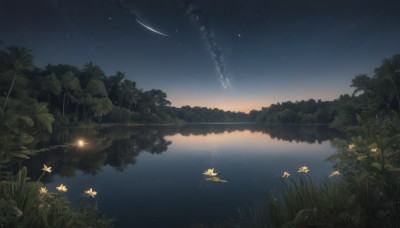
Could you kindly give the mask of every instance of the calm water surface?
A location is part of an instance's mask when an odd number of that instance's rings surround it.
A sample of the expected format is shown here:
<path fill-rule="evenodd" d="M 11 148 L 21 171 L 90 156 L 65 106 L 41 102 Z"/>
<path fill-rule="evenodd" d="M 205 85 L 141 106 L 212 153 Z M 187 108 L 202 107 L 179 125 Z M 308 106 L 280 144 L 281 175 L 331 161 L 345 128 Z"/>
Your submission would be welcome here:
<path fill-rule="evenodd" d="M 335 151 L 330 145 L 330 139 L 336 136 L 336 133 L 323 126 L 290 126 L 283 127 L 242 124 L 228 125 L 187 125 L 183 127 L 157 126 L 120 127 L 95 130 L 67 129 L 54 133 L 43 145 L 53 145 L 71 142 L 82 137 L 89 143 L 82 149 L 72 148 L 44 153 L 27 162 L 28 169 L 31 176 L 38 176 L 43 163 L 53 166 L 54 172 L 44 180 L 48 189 L 54 191 L 55 187 L 62 183 L 68 187 L 67 196 L 74 202 L 82 195 L 83 190 L 93 187 L 98 193 L 96 200 L 101 211 L 116 218 L 116 227 L 187 227 L 193 224 L 209 224 L 213 222 L 238 217 L 238 208 L 246 208 L 264 202 L 270 190 L 282 188 L 279 176 L 285 171 L 289 171 L 294 178 L 299 167 L 306 165 L 311 170 L 310 175 L 316 177 L 327 176 L 332 171 L 331 164 L 323 160 Z M 227 183 L 208 182 L 202 174 L 207 168 L 214 168 L 220 178 L 230 181 Z"/>

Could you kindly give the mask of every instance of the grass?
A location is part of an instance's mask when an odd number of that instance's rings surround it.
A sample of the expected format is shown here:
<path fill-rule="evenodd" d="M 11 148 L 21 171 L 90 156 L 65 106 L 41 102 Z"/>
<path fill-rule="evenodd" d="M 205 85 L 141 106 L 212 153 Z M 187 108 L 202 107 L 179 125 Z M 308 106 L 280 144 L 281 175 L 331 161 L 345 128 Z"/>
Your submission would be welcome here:
<path fill-rule="evenodd" d="M 324 179 L 319 185 L 307 175 L 299 175 L 297 182 L 292 179 L 285 180 L 283 193 L 274 192 L 270 195 L 267 204 L 272 225 L 276 227 L 353 227 L 358 226 L 359 217 L 358 219 L 355 212 L 357 209 L 353 205 L 354 198 L 344 182 L 339 180 Z"/>
<path fill-rule="evenodd" d="M 29 180 L 27 176 L 27 169 L 24 167 L 19 171 L 14 180 L 0 181 L 0 212 L 0 227 L 88 227 L 112 227 L 113 220 L 108 218 L 100 217 L 97 208 L 86 204 L 72 205 L 67 198 L 57 193 L 53 193 L 49 192 L 40 194 L 39 189 L 43 186 L 41 182 Z"/>

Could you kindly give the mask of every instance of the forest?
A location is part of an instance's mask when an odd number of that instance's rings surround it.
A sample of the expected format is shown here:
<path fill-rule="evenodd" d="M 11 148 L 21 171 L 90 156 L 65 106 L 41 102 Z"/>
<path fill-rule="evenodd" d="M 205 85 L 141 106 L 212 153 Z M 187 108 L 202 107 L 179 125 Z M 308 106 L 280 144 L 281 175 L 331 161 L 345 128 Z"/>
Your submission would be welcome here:
<path fill-rule="evenodd" d="M 380 67 L 376 68 L 375 73 L 372 78 L 364 74 L 356 75 L 350 86 L 354 88 L 354 94 L 345 94 L 332 101 L 324 101 L 311 99 L 298 101 L 288 101 L 271 105 L 260 110 L 253 110 L 249 113 L 225 111 L 216 108 L 181 106 L 183 107 L 172 107 L 166 93 L 159 89 L 153 89 L 146 91 L 137 87 L 136 82 L 131 80 L 122 71 L 116 71 L 114 75 L 107 76 L 101 68 L 92 62 L 85 63 L 82 68 L 64 64 L 53 65 L 49 64 L 42 68 L 33 65 L 33 55 L 29 49 L 16 46 L 7 46 L 0 51 L 0 99 L 3 110 L 17 110 L 20 114 L 23 110 L 31 115 L 35 112 L 48 113 L 49 120 L 53 126 L 68 126 L 89 125 L 93 123 L 165 123 L 176 124 L 188 122 L 253 122 L 273 124 L 329 124 L 333 126 L 347 126 L 356 124 L 355 114 L 359 113 L 366 109 L 385 110 L 398 110 L 400 103 L 398 90 L 400 70 L 397 69 L 400 56 L 396 55 L 389 59 L 385 59 Z M 49 128 L 50 123 L 43 121 L 37 124 L 38 129 Z"/>
<path fill-rule="evenodd" d="M 66 126 L 88 126 L 107 123 L 117 124 L 164 123 L 180 125 L 193 122 L 253 122 L 269 124 L 304 124 L 327 125 L 341 129 L 346 128 L 347 138 L 333 140 L 332 144 L 338 152 L 327 159 L 334 162 L 333 167 L 343 173 L 343 178 L 336 181 L 321 181 L 321 183 L 299 176 L 299 181 L 285 182 L 285 192 L 272 194 L 267 203 L 271 220 L 275 227 L 364 227 L 368 226 L 400 227 L 400 187 L 399 178 L 400 96 L 398 91 L 400 84 L 400 54 L 383 60 L 382 64 L 376 68 L 372 76 L 361 74 L 354 77 L 349 85 L 355 89 L 352 95 L 345 94 L 332 101 L 325 101 L 310 99 L 306 101 L 289 101 L 275 104 L 249 113 L 232 112 L 209 108 L 184 106 L 179 108 L 171 106 L 166 93 L 158 89 L 144 91 L 136 86 L 136 82 L 127 79 L 123 72 L 117 71 L 114 75 L 108 76 L 98 66 L 91 62 L 84 64 L 83 68 L 62 64 L 39 67 L 34 66 L 32 53 L 26 48 L 14 46 L 2 47 L 0 54 L 0 172 L 2 181 L 0 183 L 0 209 L 7 212 L 0 216 L 6 227 L 15 225 L 21 215 L 15 208 L 24 210 L 23 223 L 47 227 L 49 221 L 53 224 L 65 224 L 66 221 L 73 226 L 89 226 L 110 227 L 113 220 L 97 217 L 97 211 L 83 209 L 73 210 L 66 198 L 62 197 L 45 202 L 66 210 L 60 214 L 55 210 L 42 211 L 39 217 L 36 213 L 42 199 L 37 193 L 42 184 L 39 180 L 47 170 L 47 166 L 36 182 L 27 180 L 26 168 L 19 169 L 17 176 L 3 171 L 10 168 L 11 163 L 59 147 L 37 148 L 38 138 L 57 127 Z M 154 138 L 158 144 L 153 145 L 151 140 L 145 140 L 137 148 L 146 148 L 155 153 L 162 153 L 169 144 L 155 133 Z M 109 163 L 123 168 L 115 154 L 115 159 L 110 158 Z M 134 163 L 134 158 L 139 152 L 132 150 L 130 163 Z M 272 126 L 269 131 L 279 134 Z M 141 133 L 132 132 L 135 137 Z M 127 135 L 121 134 L 121 140 Z"/>
<path fill-rule="evenodd" d="M 99 66 L 91 62 L 84 64 L 83 68 L 64 64 L 53 65 L 49 64 L 42 68 L 34 66 L 32 53 L 26 48 L 14 46 L 8 46 L 1 51 L 0 56 L 1 65 L 0 72 L 0 91 L 3 110 L 10 109 L 20 110 L 24 107 L 31 107 L 29 112 L 39 109 L 43 112 L 48 112 L 53 117 L 49 117 L 55 126 L 65 125 L 70 126 L 76 126 L 80 124 L 89 125 L 93 123 L 170 123 L 191 122 L 221 122 L 248 121 L 246 113 L 227 112 L 217 109 L 184 106 L 180 108 L 170 107 L 171 102 L 167 100 L 167 94 L 161 90 L 155 89 L 144 91 L 136 86 L 136 82 L 129 80 L 123 72 L 116 71 L 114 75 L 107 76 Z M 41 128 L 46 126 L 37 126 Z"/>

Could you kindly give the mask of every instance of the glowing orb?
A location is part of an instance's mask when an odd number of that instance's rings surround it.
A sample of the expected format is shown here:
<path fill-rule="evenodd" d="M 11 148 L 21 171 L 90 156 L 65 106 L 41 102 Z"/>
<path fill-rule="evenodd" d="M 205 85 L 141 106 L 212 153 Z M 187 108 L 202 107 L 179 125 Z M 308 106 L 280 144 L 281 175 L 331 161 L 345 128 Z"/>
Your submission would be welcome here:
<path fill-rule="evenodd" d="M 81 139 L 77 141 L 77 143 L 78 147 L 82 147 L 87 143 L 83 142 L 85 141 Z"/>

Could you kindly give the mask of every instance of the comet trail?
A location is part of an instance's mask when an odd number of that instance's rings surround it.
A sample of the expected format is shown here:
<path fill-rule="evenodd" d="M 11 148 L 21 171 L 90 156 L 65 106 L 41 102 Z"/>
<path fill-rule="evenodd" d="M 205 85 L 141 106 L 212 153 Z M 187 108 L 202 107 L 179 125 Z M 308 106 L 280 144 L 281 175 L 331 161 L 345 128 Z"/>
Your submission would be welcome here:
<path fill-rule="evenodd" d="M 146 25 L 138 20 L 137 18 L 136 21 L 138 23 L 147 29 L 151 31 L 160 35 L 161 35 L 165 36 L 170 37 L 170 35 L 162 33 L 147 25 Z"/>
<path fill-rule="evenodd" d="M 110 1 L 116 4 L 121 11 L 127 14 L 140 25 L 149 30 L 150 31 L 163 36 L 170 37 L 170 35 L 160 32 L 153 28 L 139 21 L 136 15 L 133 11 L 126 3 L 124 0 L 118 0 L 114 1 Z"/>

